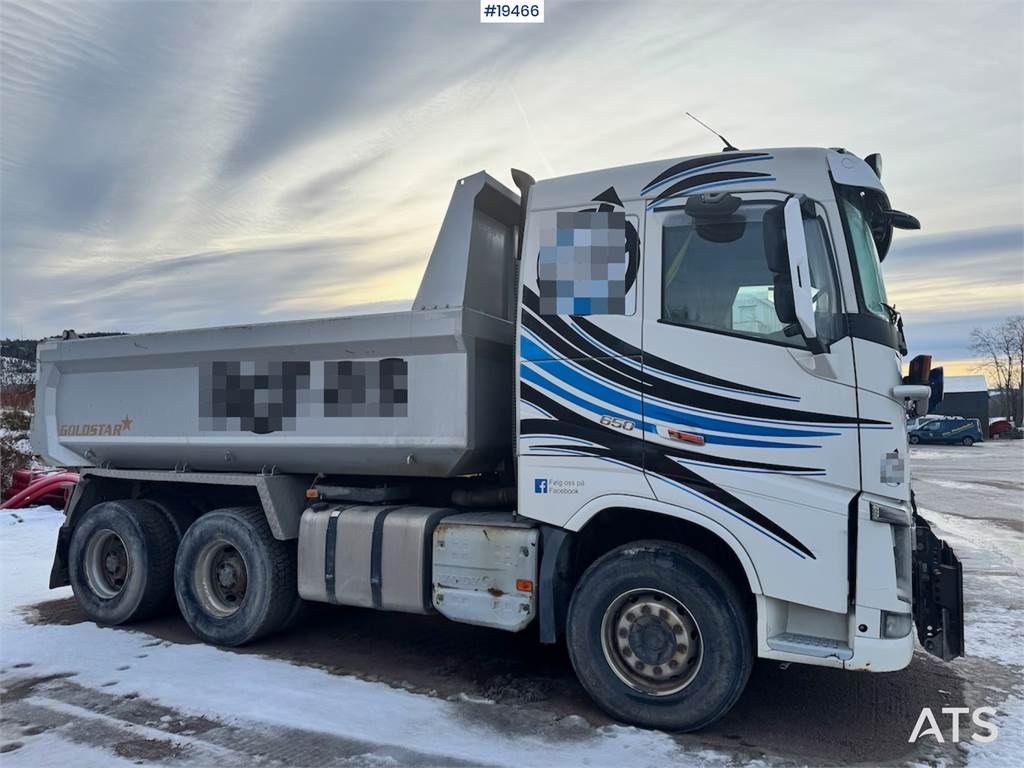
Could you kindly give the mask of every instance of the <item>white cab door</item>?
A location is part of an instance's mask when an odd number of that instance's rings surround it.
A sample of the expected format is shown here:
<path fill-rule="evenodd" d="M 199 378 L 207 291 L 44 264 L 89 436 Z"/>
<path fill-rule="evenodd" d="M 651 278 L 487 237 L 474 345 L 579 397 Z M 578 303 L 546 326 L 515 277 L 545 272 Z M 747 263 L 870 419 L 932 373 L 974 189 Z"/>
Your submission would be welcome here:
<path fill-rule="evenodd" d="M 651 497 L 652 493 L 643 471 L 642 397 L 640 392 L 643 282 L 640 245 L 644 211 L 639 201 L 624 204 L 612 188 L 598 194 L 591 205 L 546 211 L 530 211 L 521 268 L 518 426 L 519 511 L 525 516 L 562 526 L 584 507 L 603 497 L 618 494 Z"/>
<path fill-rule="evenodd" d="M 736 195 L 742 202 L 735 212 L 719 218 L 689 215 L 683 199 L 645 213 L 643 332 L 643 424 L 646 437 L 645 470 L 657 498 L 703 514 L 728 527 L 751 555 L 767 595 L 846 613 L 848 507 L 860 487 L 857 404 L 851 340 L 836 331 L 842 310 L 823 209 L 805 221 L 819 339 L 826 343 L 827 352 L 813 355 L 800 333 L 780 322 L 775 309 L 773 275 L 767 265 L 765 239 L 778 236 L 764 216 L 785 197 L 761 192 Z"/>

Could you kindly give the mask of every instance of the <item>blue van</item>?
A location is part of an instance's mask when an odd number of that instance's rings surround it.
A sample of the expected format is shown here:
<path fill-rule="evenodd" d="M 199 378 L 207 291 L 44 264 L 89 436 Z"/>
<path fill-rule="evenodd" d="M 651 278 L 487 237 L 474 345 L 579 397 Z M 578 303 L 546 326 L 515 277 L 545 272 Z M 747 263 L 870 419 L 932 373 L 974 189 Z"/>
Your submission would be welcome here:
<path fill-rule="evenodd" d="M 908 431 L 908 439 L 911 444 L 959 444 L 970 446 L 977 442 L 983 441 L 984 437 L 977 420 L 957 417 L 929 420 L 917 427 Z"/>

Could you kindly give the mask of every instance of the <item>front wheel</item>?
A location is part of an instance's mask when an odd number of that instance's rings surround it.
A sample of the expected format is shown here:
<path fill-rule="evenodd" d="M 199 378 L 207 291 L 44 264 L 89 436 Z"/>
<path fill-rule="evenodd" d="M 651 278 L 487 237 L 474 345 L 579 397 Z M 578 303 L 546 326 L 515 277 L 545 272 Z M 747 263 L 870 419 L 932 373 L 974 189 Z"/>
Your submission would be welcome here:
<path fill-rule="evenodd" d="M 643 541 L 622 546 L 604 555 L 587 569 L 573 593 L 567 624 L 567 642 L 572 663 L 581 683 L 598 705 L 618 720 L 641 726 L 680 731 L 698 730 L 720 718 L 736 703 L 746 684 L 753 662 L 753 635 L 749 614 L 740 594 L 727 575 L 708 558 L 692 549 L 664 541 Z"/>
<path fill-rule="evenodd" d="M 920 443 L 920 439 L 918 436 L 914 435 L 910 435 L 908 438 L 909 443 L 915 445 Z"/>
<path fill-rule="evenodd" d="M 969 436 L 967 436 L 961 441 L 963 445 L 968 447 L 973 446 L 974 442 L 975 442 L 973 438 Z"/>

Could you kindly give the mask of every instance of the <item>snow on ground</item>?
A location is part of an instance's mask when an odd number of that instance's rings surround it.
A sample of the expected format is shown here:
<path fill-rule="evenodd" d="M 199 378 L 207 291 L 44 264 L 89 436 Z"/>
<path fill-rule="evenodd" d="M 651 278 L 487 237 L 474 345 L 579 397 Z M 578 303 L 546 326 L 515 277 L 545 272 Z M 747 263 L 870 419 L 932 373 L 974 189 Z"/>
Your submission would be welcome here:
<path fill-rule="evenodd" d="M 1016 685 L 1004 702 L 986 702 L 991 705 L 998 703 L 999 714 L 996 720 L 1000 728 L 998 739 L 989 743 L 966 741 L 970 765 L 998 768 L 1020 765 L 1024 747 L 1024 688 L 1020 675 L 1024 668 L 1024 594 L 1021 590 L 1024 573 L 1024 533 L 1019 525 L 1013 528 L 982 519 L 966 518 L 922 508 L 920 512 L 933 526 L 933 530 L 953 548 L 963 564 L 965 573 L 965 644 L 969 658 L 987 659 L 1009 667 L 1015 671 Z"/>
<path fill-rule="evenodd" d="M 1024 537 L 1024 513 L 1019 492 L 1024 446 L 1018 441 L 993 441 L 981 444 L 982 452 L 951 446 L 946 449 L 910 450 L 915 480 L 920 474 L 928 478 L 927 483 L 917 483 L 921 514 L 931 523 L 936 535 L 947 542 L 964 565 L 965 619 L 965 640 L 968 656 L 962 662 L 970 671 L 978 658 L 1005 667 L 1012 682 L 1001 696 L 995 696 L 984 676 L 971 680 L 982 691 L 980 704 L 998 707 L 999 738 L 989 742 L 966 741 L 970 765 L 998 768 L 1020 765 L 1024 747 Z M 997 509 L 990 504 L 992 493 L 1000 493 L 1001 500 L 1015 509 L 1009 520 L 998 511 L 996 520 L 979 516 Z M 928 493 L 929 484 L 956 490 L 976 490 L 971 496 L 937 497 Z M 960 481 L 931 476 L 959 472 L 970 473 L 971 480 Z M 1014 478 L 995 481 L 1009 483 L 993 491 L 992 478 Z M 930 508 L 933 504 L 944 511 Z"/>
<path fill-rule="evenodd" d="M 331 765 L 348 759 L 355 764 L 449 764 L 460 759 L 473 765 L 650 765 L 709 766 L 749 764 L 747 756 L 726 749 L 703 749 L 663 734 L 620 726 L 596 727 L 577 715 L 564 713 L 536 728 L 503 724 L 503 707 L 472 696 L 440 698 L 253 654 L 226 652 L 204 645 L 165 642 L 145 633 L 106 629 L 87 623 L 69 625 L 25 623 L 25 606 L 70 595 L 70 589 L 46 589 L 55 538 L 63 513 L 47 508 L 0 512 L 0 676 L 5 687 L 24 679 L 71 674 L 29 690 L 18 703 L 51 715 L 57 724 L 37 734 L 25 735 L 8 724 L 0 725 L 3 742 L 21 741 L 21 748 L 1 756 L 4 766 L 83 766 L 129 765 L 141 760 L 224 766 L 287 763 L 287 758 L 263 759 L 275 744 L 293 739 L 324 738 Z M 1013 466 L 1023 447 L 990 446 L 985 452 L 912 451 L 915 476 L 931 478 L 917 486 L 921 512 L 958 553 L 965 571 L 967 657 L 948 666 L 964 683 L 965 701 L 949 701 L 950 706 L 997 706 L 1000 736 L 992 743 L 961 742 L 961 752 L 944 752 L 938 761 L 973 766 L 1017 766 L 1024 751 L 1024 641 L 1024 532 Z M 94 706 L 92 700 L 125 701 L 136 695 L 166 709 L 133 722 L 104 714 L 116 705 Z M 212 720 L 221 728 L 235 728 L 231 741 L 218 741 L 196 730 Z M 113 754 L 109 745 L 124 737 L 126 727 L 134 728 L 133 752 Z M 942 485 L 952 475 L 959 483 L 989 483 L 984 494 Z M 262 739 L 247 755 L 237 751 L 237 743 Z M 85 721 L 97 730 L 89 741 L 79 737 Z M 151 756 L 146 749 L 160 743 L 166 753 Z M 884 707 L 877 698 L 864 700 L 863 707 Z M 65 718 L 78 718 L 79 731 L 72 730 Z"/>
<path fill-rule="evenodd" d="M 257 656 L 235 654 L 204 645 L 156 644 L 146 635 L 81 624 L 70 626 L 27 625 L 16 607 L 70 594 L 67 588 L 53 592 L 46 589 L 56 531 L 64 516 L 50 507 L 1 513 L 0 550 L 3 571 L 0 663 L 7 677 L 20 664 L 31 664 L 32 677 L 74 672 L 74 683 L 111 694 L 143 693 L 146 697 L 191 715 L 215 717 L 222 721 L 313 730 L 372 745 L 364 764 L 376 756 L 387 763 L 388 749 L 414 749 L 438 764 L 457 759 L 476 764 L 525 766 L 574 765 L 727 765 L 732 757 L 709 750 L 684 753 L 668 735 L 615 725 L 592 729 L 579 719 L 567 716 L 562 739 L 504 733 L 488 725 L 467 721 L 459 702 L 452 702 Z M 52 731 L 32 738 L 33 748 L 4 755 L 4 765 L 110 765 L 110 754 L 68 743 Z M 175 736 L 186 743 L 189 736 Z"/>

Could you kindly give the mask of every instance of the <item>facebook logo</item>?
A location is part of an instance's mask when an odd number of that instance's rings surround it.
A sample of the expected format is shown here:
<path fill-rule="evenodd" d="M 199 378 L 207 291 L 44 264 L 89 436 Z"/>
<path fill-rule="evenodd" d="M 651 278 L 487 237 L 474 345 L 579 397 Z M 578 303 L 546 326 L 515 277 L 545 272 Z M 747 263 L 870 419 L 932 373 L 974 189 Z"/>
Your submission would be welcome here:
<path fill-rule="evenodd" d="M 546 479 L 535 479 L 535 493 L 542 494 L 546 494 L 548 490 L 548 484 Z"/>

